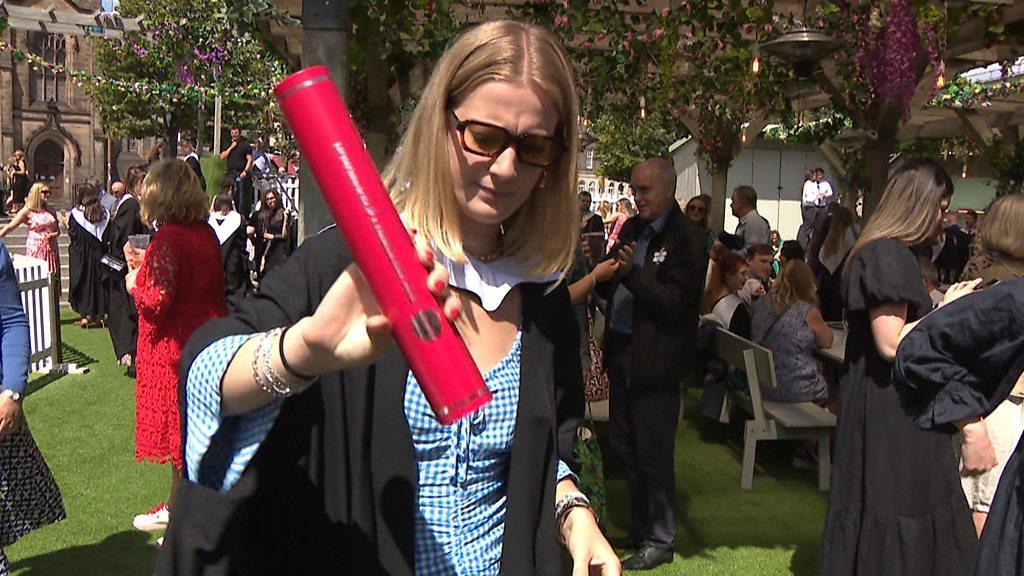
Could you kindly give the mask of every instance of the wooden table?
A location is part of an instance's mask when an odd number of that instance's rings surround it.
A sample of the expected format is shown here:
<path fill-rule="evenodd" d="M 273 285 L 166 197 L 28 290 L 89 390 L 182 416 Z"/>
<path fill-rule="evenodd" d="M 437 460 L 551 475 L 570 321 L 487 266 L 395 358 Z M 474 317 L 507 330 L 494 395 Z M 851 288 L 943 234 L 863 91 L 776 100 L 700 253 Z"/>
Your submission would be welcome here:
<path fill-rule="evenodd" d="M 822 359 L 840 366 L 844 365 L 847 331 L 841 323 L 828 323 L 834 337 L 833 344 L 830 348 L 819 350 L 816 352 Z"/>

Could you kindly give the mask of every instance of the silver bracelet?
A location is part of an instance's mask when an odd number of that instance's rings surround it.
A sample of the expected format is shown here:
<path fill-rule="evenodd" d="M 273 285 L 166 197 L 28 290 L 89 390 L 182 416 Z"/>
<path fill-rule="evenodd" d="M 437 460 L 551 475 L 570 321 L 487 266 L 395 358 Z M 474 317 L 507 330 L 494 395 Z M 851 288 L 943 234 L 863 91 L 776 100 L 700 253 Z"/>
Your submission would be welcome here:
<path fill-rule="evenodd" d="M 256 350 L 253 356 L 252 367 L 254 380 L 261 390 L 277 398 L 284 398 L 290 396 L 295 392 L 284 377 L 274 369 L 272 361 L 272 352 L 275 348 L 273 345 L 276 338 L 280 338 L 284 331 L 283 326 L 264 333 L 260 335 L 256 345 Z"/>
<path fill-rule="evenodd" d="M 561 543 L 565 544 L 564 536 L 562 533 L 562 527 L 567 516 L 570 510 L 574 508 L 581 507 L 588 509 L 594 516 L 596 521 L 597 517 L 592 507 L 588 498 L 581 492 L 573 492 L 565 495 L 556 502 L 555 511 L 555 521 L 556 535 Z"/>

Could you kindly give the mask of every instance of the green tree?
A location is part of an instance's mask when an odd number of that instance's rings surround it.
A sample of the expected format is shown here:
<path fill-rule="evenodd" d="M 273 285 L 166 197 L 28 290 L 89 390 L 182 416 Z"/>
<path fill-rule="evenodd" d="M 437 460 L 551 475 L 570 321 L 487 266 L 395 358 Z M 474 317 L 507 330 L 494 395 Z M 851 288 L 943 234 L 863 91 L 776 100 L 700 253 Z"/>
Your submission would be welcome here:
<path fill-rule="evenodd" d="M 645 118 L 617 118 L 606 112 L 588 125 L 589 132 L 595 139 L 595 147 L 600 155 L 601 164 L 597 171 L 599 175 L 618 181 L 629 181 L 633 166 L 652 156 L 667 156 L 668 147 L 675 141 L 675 136 L 665 130 L 666 123 L 660 116 L 662 112 L 655 112 Z"/>
<path fill-rule="evenodd" d="M 284 61 L 256 35 L 239 10 L 251 4 L 216 0 L 122 0 L 121 11 L 128 16 L 145 17 L 146 31 L 126 34 L 120 41 L 94 39 L 96 68 L 103 71 L 103 80 L 88 84 L 86 90 L 100 109 L 105 131 L 112 136 L 163 136 L 169 144 L 167 151 L 172 154 L 179 130 L 206 131 L 199 121 L 201 107 L 205 118 L 211 117 L 215 92 L 223 95 L 223 117 L 226 124 L 237 122 L 246 127 L 270 131 L 281 124 L 271 94 L 272 85 L 288 72 Z"/>

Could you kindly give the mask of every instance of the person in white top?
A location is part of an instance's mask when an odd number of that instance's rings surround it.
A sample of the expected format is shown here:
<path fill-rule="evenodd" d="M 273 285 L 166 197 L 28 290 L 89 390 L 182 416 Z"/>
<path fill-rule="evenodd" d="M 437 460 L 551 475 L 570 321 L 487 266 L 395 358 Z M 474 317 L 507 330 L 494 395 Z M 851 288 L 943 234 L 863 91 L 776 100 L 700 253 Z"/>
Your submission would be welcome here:
<path fill-rule="evenodd" d="M 803 249 L 807 249 L 814 229 L 815 223 L 824 216 L 825 208 L 834 192 L 830 184 L 824 177 L 824 170 L 819 167 L 806 173 L 803 188 L 801 206 L 802 223 L 798 231 L 797 239 Z"/>

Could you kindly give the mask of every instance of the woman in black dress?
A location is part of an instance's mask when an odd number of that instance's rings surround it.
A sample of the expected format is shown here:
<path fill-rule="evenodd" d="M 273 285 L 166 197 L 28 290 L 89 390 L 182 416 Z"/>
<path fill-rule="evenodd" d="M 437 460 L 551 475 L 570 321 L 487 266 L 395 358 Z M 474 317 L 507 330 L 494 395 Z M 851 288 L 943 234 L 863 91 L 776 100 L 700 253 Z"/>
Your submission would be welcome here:
<path fill-rule="evenodd" d="M 126 268 L 120 272 L 104 267 L 104 283 L 109 299 L 108 319 L 111 338 L 114 350 L 119 363 L 127 367 L 126 374 L 134 377 L 134 363 L 138 333 L 138 314 L 125 283 Z M 148 233 L 148 226 L 142 222 L 138 197 L 146 174 L 144 170 L 133 168 L 128 173 L 126 188 L 119 189 L 120 195 L 103 235 L 106 253 L 120 260 L 124 260 L 124 246 L 128 241 L 128 235 Z"/>
<path fill-rule="evenodd" d="M 99 262 L 104 253 L 104 247 L 102 238 L 109 221 L 109 214 L 99 201 L 98 191 L 89 184 L 79 186 L 76 204 L 70 213 L 66 213 L 61 216 L 62 223 L 67 229 L 70 240 L 69 253 L 70 279 L 69 302 L 73 310 L 81 316 L 79 327 L 88 328 L 104 325 L 108 307 L 107 294 L 102 285 L 100 276 L 101 266 Z"/>
<path fill-rule="evenodd" d="M 893 174 L 877 209 L 851 252 L 844 272 L 841 291 L 847 310 L 849 330 L 845 355 L 847 376 L 841 387 L 832 487 L 823 536 L 822 575 L 949 576 L 970 574 L 978 541 L 959 478 L 950 431 L 921 431 L 908 414 L 891 382 L 892 363 L 901 339 L 932 306 L 914 256 L 909 247 L 934 235 L 953 192 L 953 183 L 937 161 L 914 158 Z M 949 300 L 962 293 L 959 285 L 946 293 Z"/>
<path fill-rule="evenodd" d="M 245 296 L 250 286 L 248 268 L 246 262 L 246 223 L 243 217 L 235 210 L 231 194 L 222 192 L 215 197 L 208 222 L 215 232 L 221 247 L 222 264 L 225 280 L 225 295 L 230 309 L 234 310 Z"/>
<path fill-rule="evenodd" d="M 11 182 L 11 195 L 6 205 L 6 208 L 9 213 L 17 212 L 25 202 L 29 188 L 28 170 L 24 158 L 25 156 L 23 150 L 15 150 L 5 169 Z"/>
<path fill-rule="evenodd" d="M 280 203 L 277 193 L 271 189 L 267 189 L 263 195 L 260 208 L 255 216 L 256 244 L 255 262 L 260 278 L 284 261 L 290 253 L 290 246 L 288 240 L 288 216 L 286 211 Z"/>

